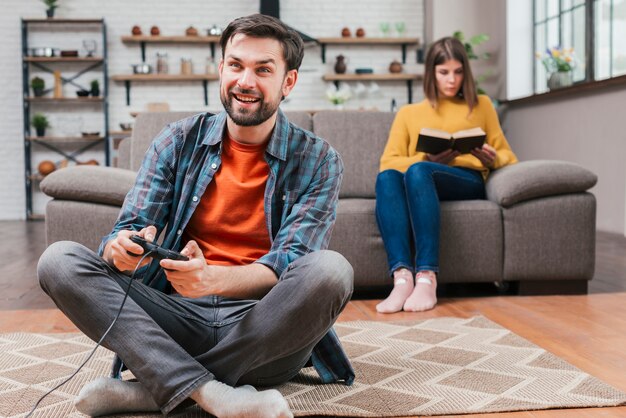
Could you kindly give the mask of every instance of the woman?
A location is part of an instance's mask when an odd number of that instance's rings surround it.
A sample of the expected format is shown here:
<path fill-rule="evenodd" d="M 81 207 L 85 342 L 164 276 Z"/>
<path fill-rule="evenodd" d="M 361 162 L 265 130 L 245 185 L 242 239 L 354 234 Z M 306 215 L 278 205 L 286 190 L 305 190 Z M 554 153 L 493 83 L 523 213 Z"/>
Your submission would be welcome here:
<path fill-rule="evenodd" d="M 517 162 L 503 134 L 495 111 L 488 96 L 478 96 L 465 49 L 462 43 L 455 38 L 447 37 L 436 41 L 428 51 L 425 64 L 424 85 L 425 99 L 419 103 L 402 107 L 396 116 L 381 161 L 376 186 L 376 216 L 388 257 L 389 271 L 395 283 L 391 294 L 375 308 L 379 313 L 431 310 L 436 304 L 436 291 L 439 260 L 440 201 L 448 200 L 485 199 L 485 181 L 490 171 Z M 423 127 L 451 132 L 480 127 L 486 134 L 485 144 L 467 154 L 460 154 L 456 151 L 447 150 L 438 154 L 428 154 L 416 151 L 418 135 Z"/>

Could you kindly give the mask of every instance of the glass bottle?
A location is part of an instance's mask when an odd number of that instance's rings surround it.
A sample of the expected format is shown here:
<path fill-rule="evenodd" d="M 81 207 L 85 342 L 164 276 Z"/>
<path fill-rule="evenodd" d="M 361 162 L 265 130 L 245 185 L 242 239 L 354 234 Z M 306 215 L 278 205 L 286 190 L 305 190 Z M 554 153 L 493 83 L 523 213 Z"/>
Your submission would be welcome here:
<path fill-rule="evenodd" d="M 206 65 L 205 70 L 206 74 L 217 74 L 217 65 L 214 58 L 210 57 L 206 57 Z"/>
<path fill-rule="evenodd" d="M 180 73 L 183 75 L 191 75 L 193 72 L 192 66 L 192 62 L 191 58 L 187 58 L 183 57 L 182 59 L 181 57 L 181 64 Z"/>
<path fill-rule="evenodd" d="M 169 71 L 168 56 L 166 52 L 157 52 L 156 54 L 157 58 L 156 67 L 156 73 L 159 74 L 167 74 Z"/>

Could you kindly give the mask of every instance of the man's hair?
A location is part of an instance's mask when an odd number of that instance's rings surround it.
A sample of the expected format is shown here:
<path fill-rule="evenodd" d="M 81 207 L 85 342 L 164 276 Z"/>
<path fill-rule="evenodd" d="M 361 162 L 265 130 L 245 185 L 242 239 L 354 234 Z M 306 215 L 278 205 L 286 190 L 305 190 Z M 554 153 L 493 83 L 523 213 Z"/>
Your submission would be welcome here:
<path fill-rule="evenodd" d="M 255 14 L 238 18 L 232 21 L 223 32 L 220 41 L 223 59 L 227 42 L 237 34 L 243 34 L 250 37 L 275 39 L 281 43 L 283 50 L 283 56 L 285 60 L 288 71 L 293 69 L 298 70 L 302 62 L 304 51 L 303 41 L 298 33 L 286 25 L 278 19 L 270 16 L 259 14 Z"/>
<path fill-rule="evenodd" d="M 438 92 L 436 78 L 435 67 L 444 63 L 449 60 L 454 60 L 458 61 L 462 64 L 464 77 L 463 82 L 456 96 L 463 99 L 468 103 L 470 114 L 478 102 L 476 88 L 469 61 L 464 45 L 457 39 L 453 37 L 445 37 L 433 43 L 428 51 L 425 62 L 424 77 L 424 92 L 426 97 L 434 108 L 438 102 Z"/>

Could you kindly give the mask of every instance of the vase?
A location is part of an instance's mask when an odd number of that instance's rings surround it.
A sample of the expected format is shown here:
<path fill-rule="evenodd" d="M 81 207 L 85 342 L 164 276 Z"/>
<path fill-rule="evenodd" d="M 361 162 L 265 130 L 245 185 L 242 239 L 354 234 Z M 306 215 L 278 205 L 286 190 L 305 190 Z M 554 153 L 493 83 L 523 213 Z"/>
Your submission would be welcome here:
<path fill-rule="evenodd" d="M 342 55 L 338 55 L 336 58 L 336 62 L 334 68 L 335 73 L 339 74 L 343 74 L 347 71 L 347 66 L 345 61 L 345 57 Z"/>
<path fill-rule="evenodd" d="M 555 72 L 551 74 L 547 81 L 547 85 L 550 90 L 557 89 L 564 87 L 571 86 L 573 83 L 573 79 L 571 71 L 565 72 Z"/>

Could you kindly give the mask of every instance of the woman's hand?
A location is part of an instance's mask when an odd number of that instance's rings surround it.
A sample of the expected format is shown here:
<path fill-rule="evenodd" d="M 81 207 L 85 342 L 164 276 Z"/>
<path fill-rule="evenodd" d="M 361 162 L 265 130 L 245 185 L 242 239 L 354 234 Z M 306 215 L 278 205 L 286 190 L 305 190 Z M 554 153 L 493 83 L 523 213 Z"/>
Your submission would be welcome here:
<path fill-rule="evenodd" d="M 496 158 L 497 154 L 495 149 L 491 146 L 487 144 L 483 144 L 482 148 L 476 148 L 470 153 L 480 160 L 485 167 L 489 168 L 493 168 Z"/>
<path fill-rule="evenodd" d="M 426 154 L 427 161 L 448 165 L 455 158 L 461 154 L 459 152 L 451 149 L 449 149 L 437 154 Z"/>

